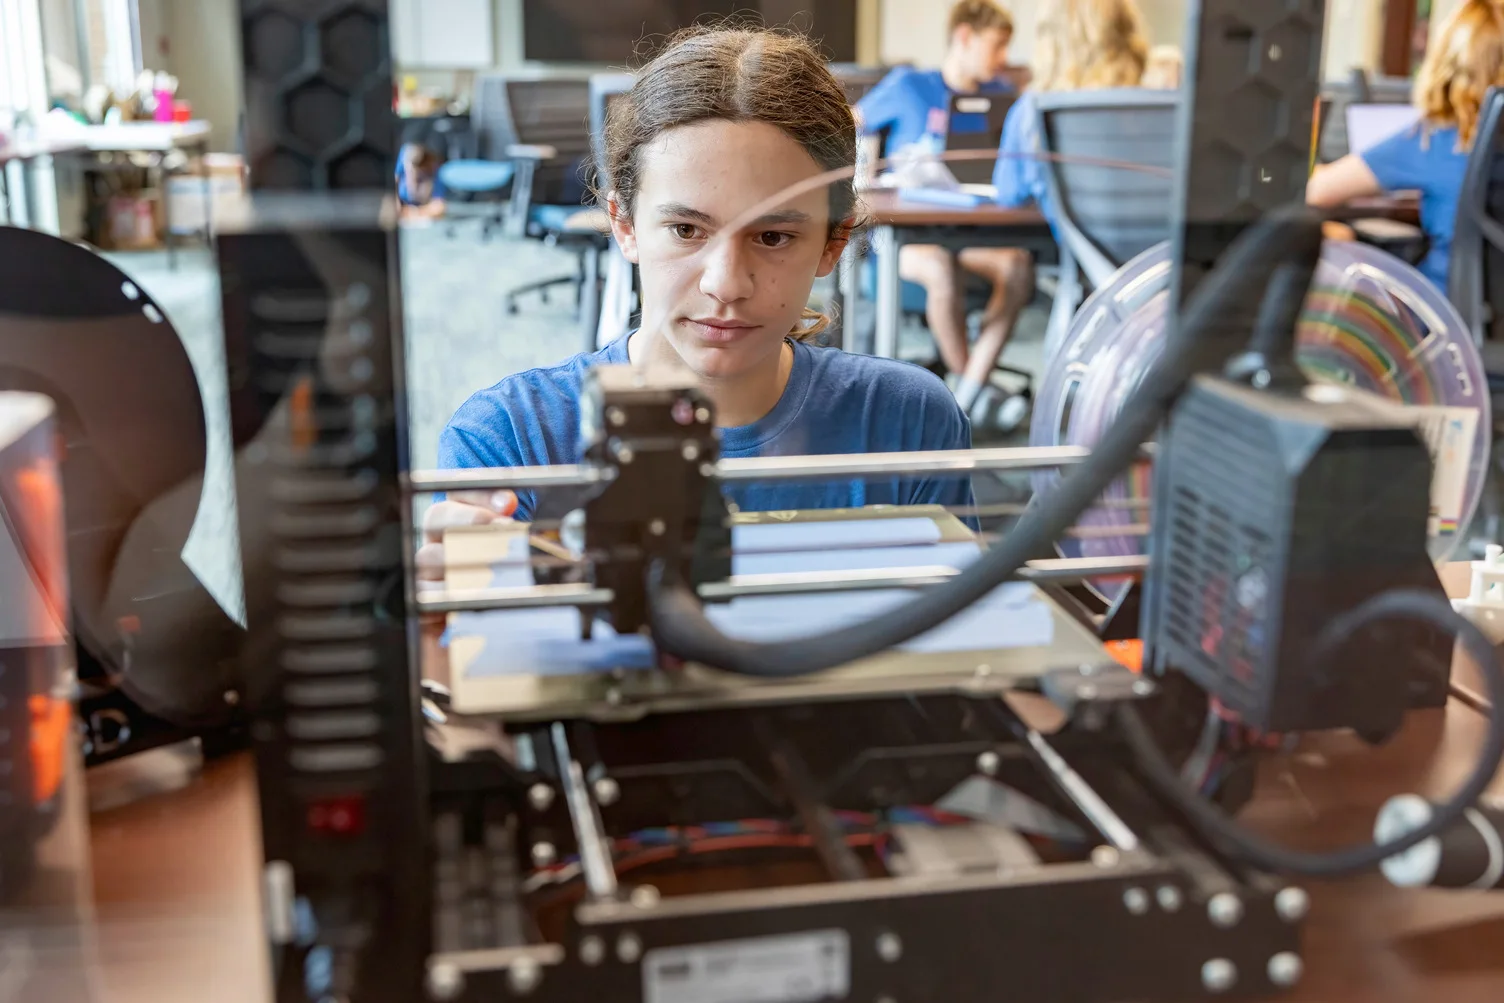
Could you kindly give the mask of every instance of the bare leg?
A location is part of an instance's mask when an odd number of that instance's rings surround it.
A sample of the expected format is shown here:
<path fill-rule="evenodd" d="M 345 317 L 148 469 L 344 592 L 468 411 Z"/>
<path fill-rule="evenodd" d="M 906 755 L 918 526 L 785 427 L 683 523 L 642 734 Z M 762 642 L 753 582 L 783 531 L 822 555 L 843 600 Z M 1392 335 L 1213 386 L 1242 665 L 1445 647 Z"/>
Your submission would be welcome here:
<path fill-rule="evenodd" d="M 1013 331 L 1019 314 L 1032 298 L 1035 280 L 1032 257 L 1026 251 L 1004 248 L 977 248 L 962 250 L 959 262 L 966 270 L 987 278 L 994 284 L 994 290 L 983 319 L 978 338 L 970 353 L 963 382 L 982 386 L 986 384 Z"/>
<path fill-rule="evenodd" d="M 957 375 L 967 368 L 968 352 L 964 310 L 964 297 L 956 261 L 950 252 L 936 245 L 906 245 L 900 249 L 899 264 L 901 278 L 924 286 L 927 296 L 926 318 L 946 368 Z"/>

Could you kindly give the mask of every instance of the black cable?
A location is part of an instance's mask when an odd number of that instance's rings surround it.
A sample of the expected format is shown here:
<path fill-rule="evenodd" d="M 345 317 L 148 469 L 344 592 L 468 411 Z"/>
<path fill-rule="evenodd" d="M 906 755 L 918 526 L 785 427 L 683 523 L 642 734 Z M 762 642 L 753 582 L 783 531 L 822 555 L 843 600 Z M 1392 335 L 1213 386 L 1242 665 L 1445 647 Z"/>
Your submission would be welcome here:
<path fill-rule="evenodd" d="M 1321 854 L 1299 852 L 1263 840 L 1186 786 L 1158 747 L 1143 720 L 1131 705 L 1123 704 L 1117 712 L 1123 735 L 1149 783 L 1167 800 L 1180 810 L 1210 841 L 1260 869 L 1317 877 L 1334 877 L 1366 870 L 1444 831 L 1487 791 L 1504 758 L 1504 716 L 1491 711 L 1485 746 L 1472 773 L 1449 800 L 1440 805 L 1424 825 L 1391 842 L 1380 845 L 1372 842 Z M 1478 627 L 1453 610 L 1445 598 L 1415 590 L 1390 590 L 1335 618 L 1317 641 L 1315 650 L 1334 650 L 1369 623 L 1390 617 L 1424 621 L 1455 635 L 1481 669 L 1494 707 L 1504 698 L 1504 676 L 1493 647 Z"/>
<path fill-rule="evenodd" d="M 648 584 L 653 635 L 660 651 L 679 658 L 743 674 L 764 677 L 789 677 L 814 673 L 880 652 L 936 627 L 1010 579 L 1018 569 L 1058 538 L 1138 456 L 1143 443 L 1152 438 L 1193 374 L 1220 370 L 1253 331 L 1266 285 L 1280 264 L 1319 255 L 1321 236 L 1319 217 L 1304 206 L 1292 206 L 1271 215 L 1235 240 L 1219 266 L 1199 284 L 1165 350 L 1087 460 L 1064 477 L 1053 492 L 1023 516 L 1003 542 L 954 578 L 923 591 L 914 601 L 873 619 L 824 634 L 765 644 L 729 638 L 705 617 L 698 597 L 658 561 L 649 569 Z"/>

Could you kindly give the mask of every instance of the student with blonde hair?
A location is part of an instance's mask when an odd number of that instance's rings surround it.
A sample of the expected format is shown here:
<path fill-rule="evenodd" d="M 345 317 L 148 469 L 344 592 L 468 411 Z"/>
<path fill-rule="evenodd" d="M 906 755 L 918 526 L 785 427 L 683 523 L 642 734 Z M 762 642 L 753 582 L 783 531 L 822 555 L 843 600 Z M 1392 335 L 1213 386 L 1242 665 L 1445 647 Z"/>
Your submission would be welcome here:
<path fill-rule="evenodd" d="M 1430 240 L 1430 250 L 1418 268 L 1444 291 L 1447 287 L 1452 237 L 1468 155 L 1473 143 L 1483 100 L 1489 87 L 1504 85 L 1504 0 L 1464 0 L 1432 37 L 1414 87 L 1414 101 L 1422 120 L 1362 153 L 1348 155 L 1315 171 L 1307 186 L 1307 201 L 1315 206 L 1334 207 L 1355 198 L 1400 190 L 1421 191 L 1421 225 Z"/>

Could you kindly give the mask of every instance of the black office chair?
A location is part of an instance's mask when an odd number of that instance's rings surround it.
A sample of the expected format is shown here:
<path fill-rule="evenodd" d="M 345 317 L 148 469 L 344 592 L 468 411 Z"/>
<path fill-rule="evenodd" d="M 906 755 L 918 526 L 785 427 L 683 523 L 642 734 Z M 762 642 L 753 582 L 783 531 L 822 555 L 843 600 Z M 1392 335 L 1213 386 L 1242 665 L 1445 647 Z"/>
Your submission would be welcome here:
<path fill-rule="evenodd" d="M 1120 267 L 1145 250 L 1169 239 L 1176 148 L 1175 125 L 1179 98 L 1176 92 L 1128 88 L 1110 90 L 1039 94 L 1034 97 L 1043 152 L 1057 154 L 1065 159 L 1045 161 L 1044 170 L 1061 249 L 1061 272 L 1050 319 L 1046 345 L 1046 359 L 1062 341 L 1087 289 L 1101 287 Z M 1111 160 L 1157 169 L 1155 174 L 1104 165 Z"/>
<path fill-rule="evenodd" d="M 83 695 L 81 714 L 87 724 L 97 711 L 115 722 L 110 749 L 94 747 L 92 762 L 233 723 L 237 711 L 225 693 L 240 691 L 231 660 L 240 632 L 180 557 L 198 509 L 207 454 L 205 418 L 197 379 L 181 340 L 158 306 L 120 270 L 84 246 L 35 231 L 0 226 L 0 381 L 0 390 L 36 391 L 53 398 L 63 445 L 62 471 L 73 632 Z"/>
<path fill-rule="evenodd" d="M 599 227 L 579 221 L 586 204 L 585 168 L 591 155 L 589 79 L 488 76 L 477 79 L 477 96 L 499 88 L 505 96 L 509 156 L 518 167 L 513 184 L 508 228 L 513 235 L 530 237 L 574 252 L 578 262 L 575 273 L 523 285 L 507 293 L 506 308 L 510 314 L 518 311 L 517 297 L 536 291 L 546 303 L 549 290 L 563 285 L 575 289 L 577 307 L 582 313 L 587 300 L 587 286 L 598 281 L 598 268 L 590 267 L 589 257 L 594 254 L 596 263 L 609 242 Z M 598 296 L 598 289 L 591 289 L 588 296 Z"/>
<path fill-rule="evenodd" d="M 1479 347 L 1489 384 L 1495 448 L 1483 497 L 1483 540 L 1497 542 L 1504 530 L 1504 465 L 1497 450 L 1504 427 L 1504 88 L 1491 88 L 1485 96 L 1472 149 L 1464 175 L 1450 256 L 1448 295 Z"/>

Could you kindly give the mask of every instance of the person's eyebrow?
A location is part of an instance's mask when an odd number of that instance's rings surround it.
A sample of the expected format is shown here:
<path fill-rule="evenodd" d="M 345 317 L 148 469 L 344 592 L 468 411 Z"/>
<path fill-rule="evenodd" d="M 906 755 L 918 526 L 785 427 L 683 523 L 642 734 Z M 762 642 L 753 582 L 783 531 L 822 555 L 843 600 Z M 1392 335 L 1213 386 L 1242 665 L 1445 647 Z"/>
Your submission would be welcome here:
<path fill-rule="evenodd" d="M 715 221 L 711 215 L 681 203 L 666 203 L 658 208 L 659 217 L 666 219 L 683 219 L 706 225 L 714 225 Z"/>
<path fill-rule="evenodd" d="M 765 214 L 748 224 L 748 229 L 781 225 L 801 225 L 811 222 L 813 218 L 809 213 L 794 209 L 788 209 Z"/>

